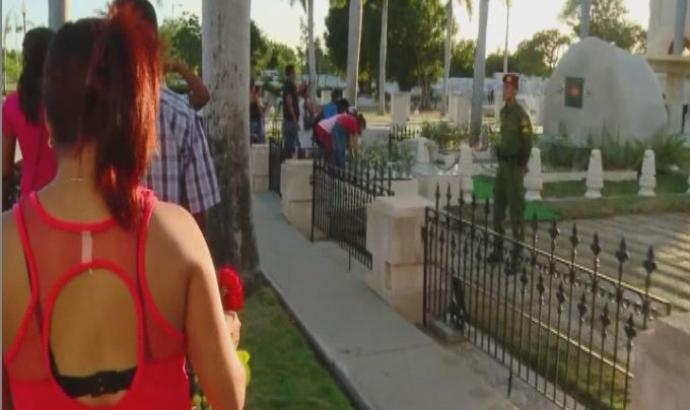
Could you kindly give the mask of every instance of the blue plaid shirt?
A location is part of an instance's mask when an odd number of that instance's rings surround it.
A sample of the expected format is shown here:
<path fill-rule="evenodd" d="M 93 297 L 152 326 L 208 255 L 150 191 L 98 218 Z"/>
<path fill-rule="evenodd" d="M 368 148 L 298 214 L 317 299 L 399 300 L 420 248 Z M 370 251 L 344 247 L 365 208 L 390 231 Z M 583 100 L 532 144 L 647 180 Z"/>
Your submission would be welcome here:
<path fill-rule="evenodd" d="M 220 197 L 214 165 L 200 118 L 183 97 L 165 87 L 161 88 L 159 112 L 157 122 L 157 148 L 151 160 L 144 184 L 152 190 L 160 200 L 181 205 L 193 214 L 204 212 L 220 202 Z"/>

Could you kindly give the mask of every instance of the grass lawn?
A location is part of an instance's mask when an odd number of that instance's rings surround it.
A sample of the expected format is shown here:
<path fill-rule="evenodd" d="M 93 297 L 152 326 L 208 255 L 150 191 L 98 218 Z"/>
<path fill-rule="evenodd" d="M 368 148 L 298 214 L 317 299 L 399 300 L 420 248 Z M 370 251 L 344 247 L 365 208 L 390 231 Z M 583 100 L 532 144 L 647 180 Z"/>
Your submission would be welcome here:
<path fill-rule="evenodd" d="M 603 198 L 599 199 L 583 199 L 586 191 L 585 181 L 574 181 L 551 183 L 545 183 L 542 195 L 546 201 L 528 202 L 525 214 L 525 219 L 531 219 L 536 211 L 539 220 L 597 218 L 625 214 L 661 212 L 690 212 L 690 195 L 685 194 L 688 188 L 687 176 L 677 175 L 657 175 L 657 196 L 652 198 L 645 198 L 637 196 L 639 188 L 637 181 L 611 182 L 606 182 L 602 191 Z M 482 176 L 477 176 L 474 181 L 475 194 L 480 202 L 493 196 L 493 178 Z"/>
<path fill-rule="evenodd" d="M 319 361 L 309 346 L 305 338 L 289 315 L 283 308 L 274 291 L 268 286 L 263 286 L 245 301 L 245 307 L 241 314 L 243 323 L 241 348 L 248 350 L 251 355 L 252 380 L 249 386 L 246 406 L 247 410 L 291 410 L 316 409 L 325 410 L 354 409 L 347 398 L 329 373 Z"/>

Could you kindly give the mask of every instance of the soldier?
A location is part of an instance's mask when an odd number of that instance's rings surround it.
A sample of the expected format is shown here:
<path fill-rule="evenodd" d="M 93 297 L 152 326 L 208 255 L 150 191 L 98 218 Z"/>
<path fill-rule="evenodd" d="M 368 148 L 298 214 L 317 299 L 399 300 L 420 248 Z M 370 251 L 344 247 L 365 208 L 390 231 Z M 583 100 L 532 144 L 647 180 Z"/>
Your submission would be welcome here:
<path fill-rule="evenodd" d="M 527 163 L 530 155 L 532 144 L 532 129 L 529 117 L 523 108 L 517 103 L 516 98 L 519 87 L 519 77 L 514 74 L 506 74 L 503 78 L 503 97 L 505 104 L 500 113 L 501 124 L 500 131 L 501 137 L 496 149 L 499 165 L 494 188 L 494 230 L 500 234 L 504 234 L 503 222 L 505 217 L 506 206 L 510 208 L 510 213 L 513 239 L 524 241 L 523 215 L 525 206 L 524 191 L 524 175 L 527 171 Z"/>

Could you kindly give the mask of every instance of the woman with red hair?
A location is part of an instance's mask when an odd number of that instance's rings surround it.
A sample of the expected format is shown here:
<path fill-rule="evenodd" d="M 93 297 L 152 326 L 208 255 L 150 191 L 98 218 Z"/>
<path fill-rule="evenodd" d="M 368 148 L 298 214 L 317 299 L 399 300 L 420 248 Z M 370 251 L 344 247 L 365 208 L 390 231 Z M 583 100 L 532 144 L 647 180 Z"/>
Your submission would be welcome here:
<path fill-rule="evenodd" d="M 11 213 L 3 214 L 2 304 L 3 365 L 10 388 L 2 391 L 4 404 L 13 403 L 15 409 L 82 410 L 89 407 L 135 410 L 187 410 L 191 407 L 184 360 L 188 358 L 213 409 L 242 409 L 245 392 L 244 372 L 235 350 L 240 325 L 234 314 L 224 315 L 213 265 L 207 245 L 192 216 L 179 207 L 157 201 L 151 192 L 138 187 L 154 144 L 160 75 L 158 38 L 153 30 L 130 5 L 112 9 L 106 20 L 92 19 L 65 24 L 57 33 L 49 49 L 45 68 L 44 97 L 48 127 L 58 162 L 57 177 L 43 189 L 20 200 Z"/>

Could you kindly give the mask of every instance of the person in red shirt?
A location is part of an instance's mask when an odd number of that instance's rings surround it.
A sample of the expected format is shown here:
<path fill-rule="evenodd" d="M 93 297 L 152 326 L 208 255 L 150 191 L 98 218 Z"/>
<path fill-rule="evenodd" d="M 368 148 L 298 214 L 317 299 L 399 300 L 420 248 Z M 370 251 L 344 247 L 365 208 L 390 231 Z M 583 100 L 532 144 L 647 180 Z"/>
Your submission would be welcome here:
<path fill-rule="evenodd" d="M 366 122 L 364 118 L 361 114 L 356 115 L 351 113 L 342 113 L 321 121 L 316 126 L 316 136 L 320 144 L 324 149 L 329 157 L 331 157 L 337 166 L 344 166 L 346 160 L 348 148 L 353 149 L 357 146 L 357 141 L 360 134 L 366 127 Z"/>

